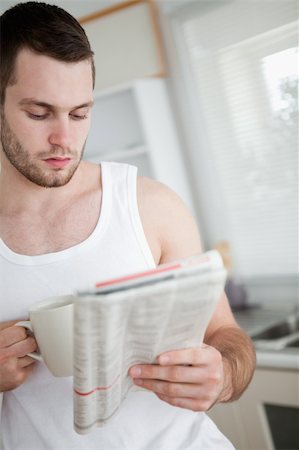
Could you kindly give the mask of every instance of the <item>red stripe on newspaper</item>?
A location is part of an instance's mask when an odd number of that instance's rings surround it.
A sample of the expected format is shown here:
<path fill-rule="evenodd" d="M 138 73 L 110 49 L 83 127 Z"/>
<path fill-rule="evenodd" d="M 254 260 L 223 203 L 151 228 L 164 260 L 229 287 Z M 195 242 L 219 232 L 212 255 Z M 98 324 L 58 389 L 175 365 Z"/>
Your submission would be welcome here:
<path fill-rule="evenodd" d="M 141 278 L 145 276 L 164 272 L 174 270 L 174 269 L 178 269 L 182 267 L 181 263 L 176 263 L 176 264 L 165 266 L 167 267 L 160 267 L 151 270 L 138 273 L 139 274 L 130 275 L 102 282 L 96 283 L 96 287 L 103 287 L 108 286 L 113 284 L 127 281 L 136 279 Z"/>
<path fill-rule="evenodd" d="M 121 375 L 118 375 L 115 380 L 110 384 L 112 385 L 106 386 L 100 386 L 96 387 L 90 391 L 88 392 L 82 392 L 75 389 L 74 388 L 74 392 L 78 395 L 83 396 L 87 396 L 92 394 L 98 391 L 104 391 L 110 389 L 116 383 L 120 376 Z"/>

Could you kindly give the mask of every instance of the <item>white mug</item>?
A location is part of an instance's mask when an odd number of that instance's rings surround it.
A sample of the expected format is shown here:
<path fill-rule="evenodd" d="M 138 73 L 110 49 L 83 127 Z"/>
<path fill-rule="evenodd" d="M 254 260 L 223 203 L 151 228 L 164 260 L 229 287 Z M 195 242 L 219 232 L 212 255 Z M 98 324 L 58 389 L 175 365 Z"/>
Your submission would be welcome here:
<path fill-rule="evenodd" d="M 30 321 L 21 321 L 15 324 L 17 326 L 22 326 L 29 330 L 33 333 L 38 345 L 39 352 L 33 352 L 28 355 L 35 359 L 45 363 L 54 376 L 60 377 L 71 376 L 73 373 L 73 324 L 74 302 L 74 296 L 70 295 L 55 297 L 49 298 L 41 302 L 34 304 L 29 310 Z"/>

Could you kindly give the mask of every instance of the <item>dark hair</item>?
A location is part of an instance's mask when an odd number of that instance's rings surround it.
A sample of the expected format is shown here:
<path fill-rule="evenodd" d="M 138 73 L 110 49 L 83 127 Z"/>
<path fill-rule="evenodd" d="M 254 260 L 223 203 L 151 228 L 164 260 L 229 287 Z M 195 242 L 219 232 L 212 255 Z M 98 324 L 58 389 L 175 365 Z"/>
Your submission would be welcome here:
<path fill-rule="evenodd" d="M 37 53 L 42 54 L 66 62 L 78 62 L 83 60 L 90 59 L 92 69 L 93 85 L 95 78 L 95 71 L 93 55 L 88 39 L 84 30 L 76 19 L 60 7 L 39 2 L 30 1 L 26 3 L 20 3 L 4 12 L 0 19 L 0 59 L 1 63 L 0 72 L 0 87 L 1 105 L 3 106 L 5 98 L 5 91 L 7 86 L 16 82 L 15 77 L 15 64 L 18 53 L 22 48 L 27 48 Z"/>

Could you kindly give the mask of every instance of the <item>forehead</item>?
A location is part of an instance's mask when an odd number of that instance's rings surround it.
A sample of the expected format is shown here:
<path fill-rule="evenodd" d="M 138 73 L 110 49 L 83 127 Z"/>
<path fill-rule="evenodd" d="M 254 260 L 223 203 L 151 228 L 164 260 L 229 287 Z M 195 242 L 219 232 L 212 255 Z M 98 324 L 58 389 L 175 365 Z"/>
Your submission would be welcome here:
<path fill-rule="evenodd" d="M 88 60 L 72 63 L 59 61 L 53 58 L 43 55 L 37 54 L 27 49 L 22 49 L 19 53 L 16 60 L 14 78 L 17 83 L 7 87 L 6 98 L 19 101 L 23 98 L 37 98 L 50 104 L 56 104 L 65 106 L 84 103 L 92 99 L 92 73 L 91 62 Z"/>

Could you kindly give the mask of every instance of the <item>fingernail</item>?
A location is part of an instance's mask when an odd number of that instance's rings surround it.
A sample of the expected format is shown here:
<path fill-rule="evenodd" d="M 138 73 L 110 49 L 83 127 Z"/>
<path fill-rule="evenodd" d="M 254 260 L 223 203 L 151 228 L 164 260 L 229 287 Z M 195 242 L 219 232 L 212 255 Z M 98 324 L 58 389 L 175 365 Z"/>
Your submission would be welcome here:
<path fill-rule="evenodd" d="M 133 367 L 130 371 L 130 375 L 134 377 L 137 377 L 141 375 L 141 369 L 138 367 Z"/>
<path fill-rule="evenodd" d="M 138 385 L 142 385 L 143 384 L 143 380 L 141 379 L 134 379 L 134 384 Z"/>

